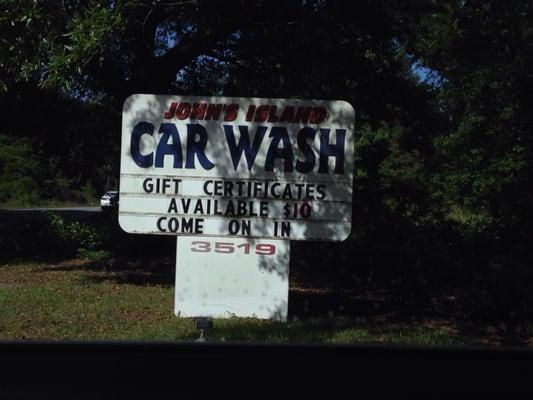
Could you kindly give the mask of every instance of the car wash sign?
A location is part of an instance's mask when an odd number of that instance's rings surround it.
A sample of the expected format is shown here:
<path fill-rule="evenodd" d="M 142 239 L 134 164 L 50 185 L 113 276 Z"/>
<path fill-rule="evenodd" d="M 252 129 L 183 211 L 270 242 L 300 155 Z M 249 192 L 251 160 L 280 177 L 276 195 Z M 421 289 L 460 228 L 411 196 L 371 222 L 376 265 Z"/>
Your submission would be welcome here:
<path fill-rule="evenodd" d="M 350 235 L 352 215 L 354 111 L 350 103 L 339 101 L 213 97 L 191 97 L 137 94 L 126 99 L 123 108 L 119 216 L 119 225 L 128 233 L 199 236 L 261 238 L 296 240 L 344 240 Z"/>

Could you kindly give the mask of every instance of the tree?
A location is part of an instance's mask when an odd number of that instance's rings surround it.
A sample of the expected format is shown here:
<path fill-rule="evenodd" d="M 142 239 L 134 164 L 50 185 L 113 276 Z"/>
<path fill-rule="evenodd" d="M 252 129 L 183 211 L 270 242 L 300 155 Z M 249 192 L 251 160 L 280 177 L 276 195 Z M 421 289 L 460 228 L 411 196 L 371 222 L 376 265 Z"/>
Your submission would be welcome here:
<path fill-rule="evenodd" d="M 495 237 L 512 234 L 518 240 L 532 231 L 533 211 L 533 137 L 533 116 L 530 111 L 533 103 L 533 75 L 531 71 L 533 60 L 533 3 L 520 1 L 445 1 L 436 13 L 423 18 L 415 52 L 425 64 L 437 73 L 440 112 L 447 117 L 447 123 L 434 143 L 442 165 L 441 182 L 451 203 L 459 204 L 471 213 L 483 217 L 484 226 Z"/>
<path fill-rule="evenodd" d="M 348 1 L 195 1 L 174 2 L 129 0 L 111 1 L 62 2 L 61 8 L 44 1 L 25 5 L 6 0 L 1 24 L 7 35 L 0 52 L 6 54 L 15 42 L 15 53 L 3 70 L 6 91 L 18 92 L 23 85 L 59 91 L 63 96 L 99 103 L 111 111 L 120 112 L 122 102 L 128 95 L 138 92 L 197 94 L 224 94 L 242 96 L 325 98 L 340 98 L 350 101 L 356 106 L 358 130 L 361 134 L 358 144 L 358 187 L 362 199 L 366 190 L 375 194 L 363 201 L 380 204 L 385 186 L 389 197 L 424 197 L 424 158 L 430 154 L 432 106 L 428 101 L 432 95 L 413 78 L 410 59 L 402 43 L 416 24 L 417 16 L 424 13 L 429 3 L 422 1 L 407 5 L 402 2 L 366 1 L 354 5 Z M 407 174 L 400 172 L 405 168 L 413 170 Z M 385 169 L 388 177 L 381 181 Z"/>

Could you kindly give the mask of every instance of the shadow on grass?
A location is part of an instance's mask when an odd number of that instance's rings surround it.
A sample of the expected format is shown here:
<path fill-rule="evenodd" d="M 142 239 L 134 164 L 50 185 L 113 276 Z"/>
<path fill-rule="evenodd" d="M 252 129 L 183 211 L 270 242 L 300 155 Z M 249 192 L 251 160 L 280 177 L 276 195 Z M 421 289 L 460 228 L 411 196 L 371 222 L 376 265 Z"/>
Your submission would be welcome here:
<path fill-rule="evenodd" d="M 472 305 L 464 302 L 459 296 L 436 295 L 429 299 L 423 296 L 414 301 L 409 296 L 393 291 L 385 283 L 361 284 L 350 287 L 335 284 L 335 278 L 315 277 L 311 273 L 308 279 L 293 278 L 290 283 L 288 324 L 247 320 L 218 320 L 213 334 L 223 340 L 249 340 L 292 341 L 368 341 L 397 342 L 404 339 L 408 342 L 425 344 L 438 343 L 465 343 L 516 346 L 533 345 L 531 324 L 529 320 L 523 320 L 519 323 L 502 322 L 502 320 L 478 320 L 471 315 Z M 173 257 L 156 257 L 151 256 L 142 258 L 137 257 L 120 257 L 98 262 L 79 263 L 75 262 L 43 267 L 42 271 L 87 271 L 84 282 L 97 284 L 104 283 L 139 285 L 157 285 L 173 289 L 175 277 L 175 265 Z"/>
<path fill-rule="evenodd" d="M 393 324 L 382 322 L 370 322 L 362 323 L 352 318 L 344 317 L 324 318 L 294 320 L 287 323 L 255 321 L 246 319 L 240 320 L 216 320 L 212 331 L 207 335 L 215 340 L 240 342 L 254 340 L 270 342 L 315 343 L 394 343 L 424 345 L 454 345 L 467 344 L 473 342 L 468 338 L 456 333 L 446 332 L 435 327 L 429 327 L 409 325 Z"/>
<path fill-rule="evenodd" d="M 173 261 L 169 258 L 163 258 L 147 260 L 139 259 L 128 259 L 120 258 L 101 262 L 75 263 L 70 264 L 66 263 L 60 266 L 43 267 L 41 271 L 83 271 L 89 273 L 85 281 L 91 283 L 107 283 L 141 285 L 156 285 L 168 287 L 174 286 L 175 267 Z"/>
<path fill-rule="evenodd" d="M 358 295 L 351 293 L 326 290 L 317 290 L 301 288 L 292 288 L 289 293 L 289 317 L 304 318 L 330 317 L 337 316 L 346 316 L 353 317 L 370 316 L 374 317 L 383 314 L 391 313 L 398 309 L 398 305 L 393 299 L 380 297 L 375 299 L 371 293 L 367 293 L 368 296 Z"/>

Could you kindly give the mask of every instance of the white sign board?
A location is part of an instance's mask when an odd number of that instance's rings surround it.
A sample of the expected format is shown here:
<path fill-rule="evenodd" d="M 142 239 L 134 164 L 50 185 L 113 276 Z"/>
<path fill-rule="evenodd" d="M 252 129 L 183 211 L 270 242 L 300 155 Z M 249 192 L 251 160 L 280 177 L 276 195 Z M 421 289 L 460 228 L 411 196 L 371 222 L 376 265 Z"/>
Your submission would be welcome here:
<path fill-rule="evenodd" d="M 199 316 L 223 318 L 234 317 L 253 317 L 283 321 L 287 320 L 290 242 L 285 240 L 245 239 L 179 236 L 177 240 L 175 298 L 175 316 L 192 317 Z"/>
<path fill-rule="evenodd" d="M 337 101 L 215 97 L 187 97 L 160 95 L 135 94 L 126 99 L 123 108 L 119 213 L 119 224 L 125 232 L 134 233 L 195 236 L 262 238 L 294 240 L 345 240 L 351 232 L 352 207 L 354 111 L 349 102 Z"/>

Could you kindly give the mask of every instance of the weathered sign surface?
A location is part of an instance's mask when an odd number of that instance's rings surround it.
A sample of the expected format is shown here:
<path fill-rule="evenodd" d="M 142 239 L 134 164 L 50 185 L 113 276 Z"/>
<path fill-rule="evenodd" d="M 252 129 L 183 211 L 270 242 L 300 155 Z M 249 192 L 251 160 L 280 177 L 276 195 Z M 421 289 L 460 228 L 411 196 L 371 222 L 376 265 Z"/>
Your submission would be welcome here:
<path fill-rule="evenodd" d="M 174 312 L 176 316 L 185 317 L 203 316 L 220 318 L 238 316 L 271 319 L 282 321 L 287 320 L 290 247 L 290 241 L 280 240 L 237 238 L 220 238 L 181 236 L 177 238 L 176 257 L 175 306 Z"/>
<path fill-rule="evenodd" d="M 136 94 L 126 99 L 123 109 L 119 215 L 119 224 L 126 232 L 134 233 L 199 236 L 284 239 L 289 240 L 345 240 L 351 232 L 352 212 L 354 110 L 348 102 L 336 101 L 214 97 L 189 97 Z"/>

